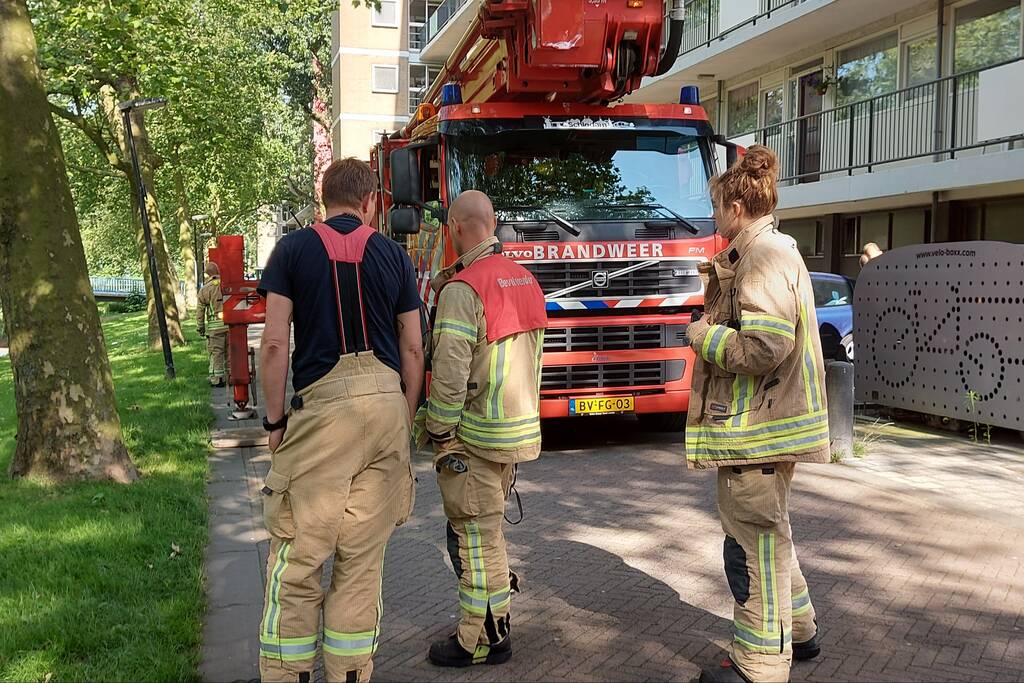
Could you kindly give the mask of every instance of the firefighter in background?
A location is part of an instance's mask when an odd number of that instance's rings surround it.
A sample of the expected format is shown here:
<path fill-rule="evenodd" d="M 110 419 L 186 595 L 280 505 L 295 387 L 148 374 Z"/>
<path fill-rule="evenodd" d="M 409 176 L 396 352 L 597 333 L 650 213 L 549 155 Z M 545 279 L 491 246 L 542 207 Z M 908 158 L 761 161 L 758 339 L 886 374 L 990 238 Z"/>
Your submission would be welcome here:
<path fill-rule="evenodd" d="M 700 681 L 763 682 L 789 681 L 791 661 L 810 659 L 819 655 L 815 614 L 794 550 L 788 507 L 795 462 L 828 462 L 830 453 L 823 363 L 810 278 L 794 241 L 777 231 L 772 213 L 777 203 L 778 160 L 774 152 L 764 146 L 752 146 L 743 158 L 711 183 L 717 229 L 731 244 L 700 269 L 707 280 L 705 315 L 689 325 L 687 333 L 696 355 L 686 436 L 687 465 L 691 468 L 717 468 L 718 507 L 724 532 L 725 571 L 734 600 L 733 636 L 729 659 L 719 668 L 703 671 Z"/>
<path fill-rule="evenodd" d="M 198 294 L 197 333 L 206 338 L 209 358 L 209 380 L 212 387 L 225 387 L 225 369 L 227 353 L 227 337 L 228 329 L 223 320 L 223 301 L 219 269 L 218 265 L 213 261 L 206 263 L 204 271 L 208 279 Z"/>
<path fill-rule="evenodd" d="M 873 242 L 865 244 L 859 260 L 861 268 L 867 265 L 867 263 L 876 258 L 884 253 L 877 244 Z"/>
<path fill-rule="evenodd" d="M 285 235 L 277 244 L 260 281 L 260 291 L 267 296 L 266 325 L 262 336 L 260 365 L 267 413 L 263 426 L 270 434 L 271 466 L 263 488 L 264 522 L 271 537 L 264 614 L 260 630 L 260 670 L 262 682 L 311 681 L 320 640 L 327 682 L 363 683 L 371 678 L 373 655 L 379 644 L 382 607 L 381 590 L 385 547 L 394 529 L 410 515 L 415 487 L 410 461 L 411 416 L 420 396 L 424 369 L 419 297 L 413 263 L 397 244 L 368 226 L 375 218 L 377 178 L 366 163 L 353 158 L 335 160 L 323 173 L 322 190 L 326 221 Z M 290 327 L 296 325 L 291 365 L 294 394 L 287 412 L 285 402 Z M 333 556 L 332 580 L 326 596 L 321 588 L 322 565 Z"/>
<path fill-rule="evenodd" d="M 540 454 L 539 389 L 546 310 L 543 294 L 532 273 L 505 257 L 495 235 L 496 219 L 489 197 L 478 191 L 463 192 L 450 206 L 448 225 L 453 246 L 460 259 L 438 275 L 432 285 L 439 294 L 431 337 L 431 381 L 428 402 L 418 411 L 419 443 L 434 442 L 434 464 L 448 522 L 446 528 L 449 555 L 459 582 L 460 623 L 454 635 L 429 647 L 429 660 L 442 667 L 505 663 L 512 656 L 509 613 L 512 590 L 518 589 L 516 576 L 510 571 L 502 525 L 506 500 L 512 487 L 518 463 L 536 459 Z"/>

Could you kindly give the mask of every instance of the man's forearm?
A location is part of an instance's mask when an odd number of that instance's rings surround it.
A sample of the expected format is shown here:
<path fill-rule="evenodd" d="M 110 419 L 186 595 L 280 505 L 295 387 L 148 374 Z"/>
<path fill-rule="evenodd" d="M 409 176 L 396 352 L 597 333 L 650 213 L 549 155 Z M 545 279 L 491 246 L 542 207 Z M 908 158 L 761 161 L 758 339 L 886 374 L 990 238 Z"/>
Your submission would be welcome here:
<path fill-rule="evenodd" d="M 401 373 L 402 381 L 405 387 L 405 396 L 409 406 L 410 417 L 415 415 L 421 394 L 424 378 L 424 360 L 422 350 L 418 349 L 404 350 L 401 354 Z"/>
<path fill-rule="evenodd" d="M 260 357 L 261 383 L 266 404 L 267 418 L 270 422 L 278 422 L 285 415 L 285 396 L 288 366 L 288 349 L 276 343 L 265 343 L 261 344 Z"/>

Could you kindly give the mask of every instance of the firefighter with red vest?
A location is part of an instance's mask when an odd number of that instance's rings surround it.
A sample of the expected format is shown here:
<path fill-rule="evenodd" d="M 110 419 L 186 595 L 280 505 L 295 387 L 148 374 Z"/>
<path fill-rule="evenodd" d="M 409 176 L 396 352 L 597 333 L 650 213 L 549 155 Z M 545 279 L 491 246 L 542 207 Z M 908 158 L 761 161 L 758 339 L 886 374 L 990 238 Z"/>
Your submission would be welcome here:
<path fill-rule="evenodd" d="M 514 482 L 518 463 L 536 459 L 540 454 L 539 387 L 546 311 L 543 293 L 531 272 L 502 255 L 501 243 L 495 238 L 496 219 L 490 199 L 479 191 L 466 191 L 451 204 L 448 220 L 449 234 L 459 259 L 431 282 L 439 297 L 430 340 L 431 378 L 427 403 L 420 411 L 421 444 L 429 437 L 435 448 L 434 464 L 447 520 L 447 543 L 452 564 L 459 581 L 460 620 L 456 633 L 430 647 L 430 661 L 443 667 L 506 663 L 512 655 L 509 611 L 512 591 L 518 588 L 516 576 L 510 571 L 502 525 L 506 501 Z"/>
<path fill-rule="evenodd" d="M 264 521 L 271 538 L 264 613 L 260 630 L 261 681 L 310 681 L 321 640 L 326 681 L 361 682 L 369 680 L 380 636 L 382 575 L 385 546 L 393 531 L 411 512 L 414 488 L 410 457 L 411 415 L 420 398 L 424 370 L 419 297 L 414 269 L 406 253 L 394 242 L 369 227 L 376 207 L 376 178 L 366 162 L 346 158 L 330 164 L 321 181 L 327 221 L 285 236 L 276 246 L 259 285 L 267 300 L 266 324 L 261 345 L 261 372 L 267 411 L 263 427 L 270 433 L 271 467 L 263 487 Z M 294 395 L 286 414 L 285 400 L 290 327 L 293 321 L 295 346 L 291 364 Z M 326 596 L 321 588 L 322 566 L 333 556 L 333 577 Z"/>

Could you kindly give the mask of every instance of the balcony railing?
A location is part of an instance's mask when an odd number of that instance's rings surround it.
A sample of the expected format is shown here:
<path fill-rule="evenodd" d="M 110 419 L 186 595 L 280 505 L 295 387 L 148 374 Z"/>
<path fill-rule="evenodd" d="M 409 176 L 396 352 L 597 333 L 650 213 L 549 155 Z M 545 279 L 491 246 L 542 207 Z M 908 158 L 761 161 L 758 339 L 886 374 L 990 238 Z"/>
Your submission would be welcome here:
<path fill-rule="evenodd" d="M 981 125 L 980 106 L 984 87 L 995 89 L 1005 86 L 997 82 L 987 85 L 982 83 L 985 72 L 1024 61 L 1018 59 L 950 76 L 775 124 L 732 138 L 743 144 L 759 143 L 774 149 L 780 158 L 780 181 L 808 182 L 838 175 L 852 175 L 856 172 L 870 172 L 879 165 L 905 162 L 931 156 L 938 160 L 955 158 L 958 153 L 1024 139 L 1024 134 L 993 136 Z M 1002 112 L 1000 116 L 1013 117 L 1013 112 Z"/>
<path fill-rule="evenodd" d="M 429 17 L 426 24 L 422 29 L 422 45 L 424 46 L 429 43 L 432 38 L 436 36 L 451 19 L 469 0 L 445 0 Z"/>
<path fill-rule="evenodd" d="M 770 19 L 772 15 L 780 10 L 805 2 L 807 0 L 759 0 L 758 13 L 735 23 L 727 17 L 725 22 L 730 24 L 723 30 L 719 27 L 722 23 L 722 5 L 736 0 L 691 0 L 686 5 L 686 23 L 680 49 L 680 55 L 708 46 L 716 40 L 722 39 L 740 28 Z M 727 5 L 731 10 L 736 5 Z"/>

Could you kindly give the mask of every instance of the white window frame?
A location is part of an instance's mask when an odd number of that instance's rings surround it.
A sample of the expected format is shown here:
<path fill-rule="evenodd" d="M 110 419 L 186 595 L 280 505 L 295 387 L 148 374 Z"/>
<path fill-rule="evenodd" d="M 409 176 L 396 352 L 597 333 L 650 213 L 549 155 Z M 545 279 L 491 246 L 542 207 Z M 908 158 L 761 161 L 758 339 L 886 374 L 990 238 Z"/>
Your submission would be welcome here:
<path fill-rule="evenodd" d="M 760 99 L 761 95 L 760 83 L 760 79 L 753 79 L 732 86 L 725 89 L 723 100 L 720 104 L 725 106 L 725 119 L 724 132 L 727 137 L 735 137 L 749 134 L 757 130 L 759 126 L 761 105 Z M 732 123 L 732 113 L 730 110 L 730 96 L 732 92 L 740 89 L 749 87 L 755 85 L 757 92 L 756 96 L 757 114 L 755 118 L 755 129 L 732 135 L 728 132 Z"/>
<path fill-rule="evenodd" d="M 380 18 L 380 14 L 377 9 L 371 9 L 371 24 L 373 27 L 384 28 L 399 28 L 401 22 L 399 13 L 400 11 L 400 3 L 396 0 L 380 0 L 382 8 L 385 3 L 389 3 L 394 6 L 394 23 L 384 23 Z"/>
<path fill-rule="evenodd" d="M 867 35 L 837 46 L 831 50 L 832 71 L 835 78 L 839 78 L 839 70 L 841 66 L 840 57 L 841 52 L 878 39 L 885 36 L 895 33 L 896 37 L 896 80 L 894 91 L 901 89 L 902 77 L 904 66 L 904 58 L 901 25 L 882 29 Z M 831 96 L 831 99 L 822 104 L 824 108 L 837 106 L 839 83 L 829 90 L 827 97 Z"/>
<path fill-rule="evenodd" d="M 906 38 L 901 38 L 899 44 L 898 71 L 898 89 L 904 89 L 912 87 L 909 82 L 910 73 L 909 72 L 910 67 L 909 50 L 911 44 L 922 40 L 933 39 L 937 39 L 937 34 L 935 30 L 930 31 L 921 32 Z M 932 80 L 936 80 L 937 76 L 933 76 Z M 936 70 L 938 73 L 938 65 L 936 65 Z"/>
<path fill-rule="evenodd" d="M 785 83 L 780 80 L 771 80 L 773 81 L 762 80 L 759 90 L 758 113 L 759 129 L 765 128 L 769 125 L 766 120 L 767 110 L 765 104 L 766 94 L 777 89 L 781 92 L 780 96 L 782 99 L 782 110 L 780 124 L 786 121 L 786 90 Z"/>
<path fill-rule="evenodd" d="M 945 63 L 943 67 L 943 75 L 951 75 L 955 69 L 956 37 L 956 21 L 958 11 L 981 0 L 961 0 L 945 7 L 947 13 L 944 19 L 948 43 L 943 46 L 943 59 Z M 1020 56 L 1024 58 L 1024 16 L 1022 16 L 1022 27 L 1018 37 L 1018 49 Z M 1024 0 L 1022 0 L 1022 12 L 1024 12 Z"/>
<path fill-rule="evenodd" d="M 396 94 L 400 92 L 400 67 L 396 64 L 371 64 L 371 89 L 373 93 L 386 94 Z M 386 69 L 394 71 L 395 89 L 383 89 L 378 87 L 376 73 L 377 69 Z"/>

